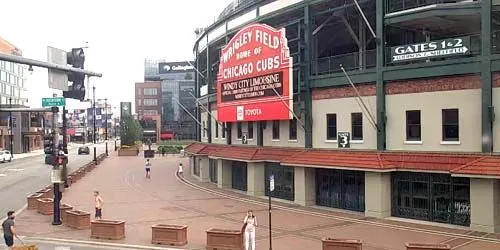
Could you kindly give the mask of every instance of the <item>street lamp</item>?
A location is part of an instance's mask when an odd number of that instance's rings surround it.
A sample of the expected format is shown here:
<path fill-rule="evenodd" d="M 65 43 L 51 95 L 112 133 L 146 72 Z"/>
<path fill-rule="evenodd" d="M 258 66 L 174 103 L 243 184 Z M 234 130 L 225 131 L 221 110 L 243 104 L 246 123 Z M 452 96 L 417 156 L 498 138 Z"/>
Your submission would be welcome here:
<path fill-rule="evenodd" d="M 12 111 L 9 111 L 9 117 L 10 137 L 10 147 L 11 159 L 13 156 L 13 122 Z M 12 97 L 9 97 L 9 107 L 12 108 Z"/>
<path fill-rule="evenodd" d="M 108 119 L 107 114 L 108 116 L 107 107 L 107 98 L 103 98 L 105 99 L 98 99 L 98 101 L 100 101 L 104 100 L 105 104 L 104 110 L 105 122 L 105 150 L 107 156 L 108 154 L 108 142 L 107 144 L 108 136 Z"/>

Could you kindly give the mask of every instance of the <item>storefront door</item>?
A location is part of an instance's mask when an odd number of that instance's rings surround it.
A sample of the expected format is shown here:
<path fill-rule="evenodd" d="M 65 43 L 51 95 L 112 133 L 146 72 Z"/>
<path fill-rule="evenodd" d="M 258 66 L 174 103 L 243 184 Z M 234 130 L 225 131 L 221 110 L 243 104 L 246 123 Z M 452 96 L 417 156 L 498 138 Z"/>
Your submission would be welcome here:
<path fill-rule="evenodd" d="M 470 226 L 470 180 L 467 178 L 452 178 L 451 175 L 403 172 L 392 173 L 392 215 L 399 217 L 430 221 L 453 224 L 466 226 Z"/>
<path fill-rule="evenodd" d="M 364 172 L 358 171 L 339 170 L 329 169 L 316 169 L 316 201 L 317 205 L 355 211 L 364 212 L 365 208 L 365 199 L 364 190 L 365 186 L 364 177 Z"/>
<path fill-rule="evenodd" d="M 247 191 L 247 163 L 245 162 L 236 161 L 232 161 L 232 188 L 235 189 L 242 191 Z"/>

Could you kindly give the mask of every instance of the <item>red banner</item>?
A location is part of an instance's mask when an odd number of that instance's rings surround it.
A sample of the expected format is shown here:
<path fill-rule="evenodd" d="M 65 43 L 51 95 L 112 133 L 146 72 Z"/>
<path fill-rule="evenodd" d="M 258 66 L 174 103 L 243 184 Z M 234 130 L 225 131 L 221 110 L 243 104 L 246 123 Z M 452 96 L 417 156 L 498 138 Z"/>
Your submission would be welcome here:
<path fill-rule="evenodd" d="M 293 61 L 290 56 L 284 29 L 277 30 L 267 25 L 261 24 L 252 24 L 241 29 L 221 51 L 219 70 L 217 78 L 217 112 L 218 120 L 222 122 L 275 120 L 288 120 L 293 118 L 291 110 L 293 106 L 293 73 L 292 69 Z"/>

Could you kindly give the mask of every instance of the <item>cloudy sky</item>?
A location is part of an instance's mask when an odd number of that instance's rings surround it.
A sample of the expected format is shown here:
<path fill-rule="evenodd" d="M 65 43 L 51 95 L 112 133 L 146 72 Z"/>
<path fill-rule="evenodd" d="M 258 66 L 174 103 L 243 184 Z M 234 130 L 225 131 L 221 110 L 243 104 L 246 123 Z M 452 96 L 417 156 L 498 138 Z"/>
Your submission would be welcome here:
<path fill-rule="evenodd" d="M 92 0 L 1 0 L 0 36 L 22 49 L 24 57 L 47 61 L 47 46 L 69 50 L 73 47 L 83 47 L 87 41 L 86 60 L 89 70 L 104 73 L 102 78 L 90 78 L 96 87 L 96 98 L 108 98 L 117 107 L 121 101 L 134 101 L 134 83 L 143 80 L 144 68 L 144 57 L 163 58 L 171 61 L 184 60 L 192 60 L 194 56 L 192 50 L 195 39 L 194 30 L 199 27 L 204 27 L 214 22 L 215 18 L 231 0 L 142 0 L 114 1 Z M 30 107 L 41 107 L 41 97 L 51 97 L 53 93 L 63 94 L 59 91 L 49 89 L 47 83 L 47 69 L 35 68 L 33 74 L 28 76 L 28 98 Z M 67 102 L 70 108 L 83 108 L 90 104 L 72 100 Z"/>

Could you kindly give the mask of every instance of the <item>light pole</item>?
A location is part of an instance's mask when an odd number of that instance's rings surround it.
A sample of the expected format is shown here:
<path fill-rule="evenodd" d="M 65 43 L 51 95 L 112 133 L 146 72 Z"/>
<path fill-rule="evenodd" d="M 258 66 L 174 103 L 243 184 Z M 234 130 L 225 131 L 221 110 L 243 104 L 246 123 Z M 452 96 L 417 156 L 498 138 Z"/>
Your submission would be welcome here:
<path fill-rule="evenodd" d="M 94 154 L 94 159 L 95 163 L 97 161 L 96 150 L 96 115 L 95 97 L 95 88 L 94 84 L 92 88 L 93 90 L 93 99 L 92 103 L 93 107 L 93 140 L 94 146 L 93 150 Z"/>
<path fill-rule="evenodd" d="M 108 136 L 108 122 L 107 101 L 109 99 L 105 98 L 103 99 L 98 99 L 98 101 L 100 101 L 104 100 L 105 104 L 104 110 L 105 124 L 105 152 L 108 157 L 108 142 L 107 144 Z"/>
<path fill-rule="evenodd" d="M 9 139 L 11 158 L 13 157 L 13 122 L 12 111 L 9 111 L 9 119 L 10 135 L 9 134 L 10 140 Z M 9 107 L 12 108 L 12 97 L 9 97 Z"/>

